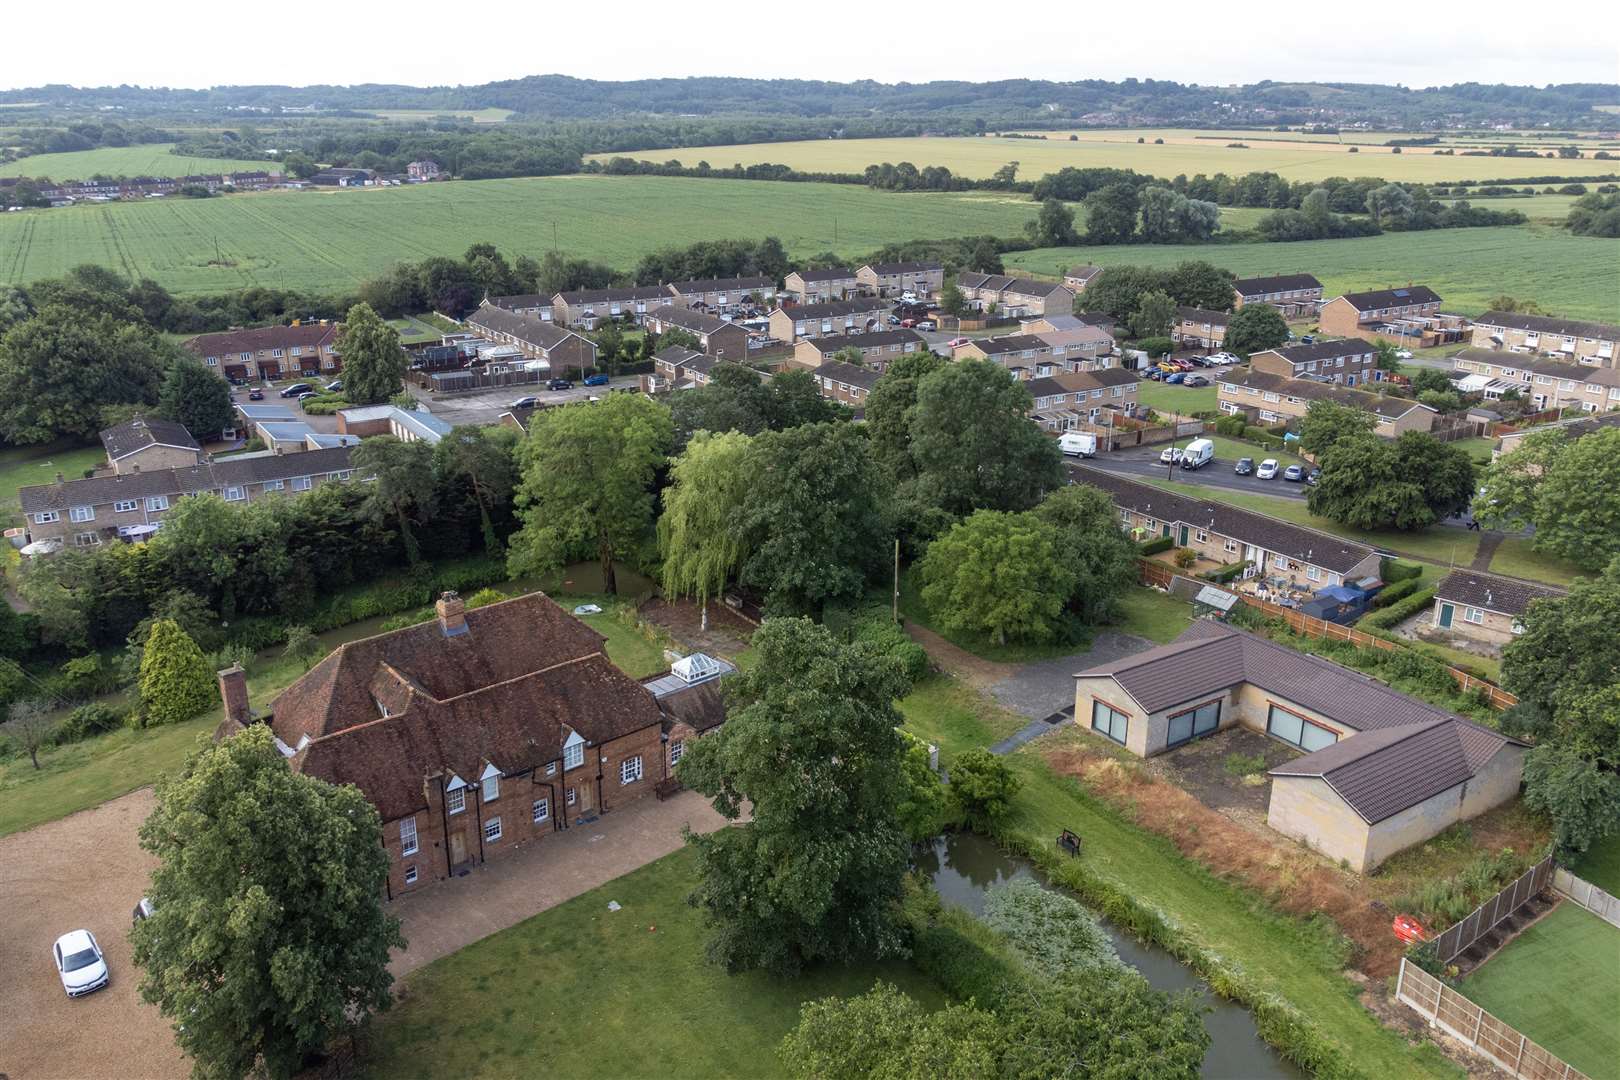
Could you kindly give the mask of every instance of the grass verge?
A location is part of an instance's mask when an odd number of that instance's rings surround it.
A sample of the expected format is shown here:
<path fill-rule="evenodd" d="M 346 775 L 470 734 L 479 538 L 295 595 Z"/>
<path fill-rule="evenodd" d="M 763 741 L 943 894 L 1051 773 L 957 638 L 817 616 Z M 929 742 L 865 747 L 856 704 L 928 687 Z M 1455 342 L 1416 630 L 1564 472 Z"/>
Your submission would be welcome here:
<path fill-rule="evenodd" d="M 1503 540 L 1491 560 L 1489 568 L 1491 572 L 1547 584 L 1567 586 L 1582 576 L 1590 576 L 1591 572 L 1574 564 L 1534 550 L 1529 539 L 1522 537 L 1510 537 Z"/>

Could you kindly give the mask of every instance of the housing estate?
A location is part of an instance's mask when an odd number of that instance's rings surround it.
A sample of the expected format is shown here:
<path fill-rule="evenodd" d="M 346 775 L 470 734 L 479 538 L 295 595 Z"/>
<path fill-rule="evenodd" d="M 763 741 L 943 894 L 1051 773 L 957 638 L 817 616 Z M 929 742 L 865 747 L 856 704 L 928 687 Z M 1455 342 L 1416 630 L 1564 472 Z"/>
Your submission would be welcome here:
<path fill-rule="evenodd" d="M 969 307 L 974 310 L 987 312 L 994 308 L 996 314 L 1014 318 L 1047 315 L 1068 314 L 1072 312 L 1074 293 L 1061 284 L 1007 276 L 965 272 L 959 276 L 956 283 Z"/>
<path fill-rule="evenodd" d="M 349 480 L 352 470 L 348 445 L 287 454 L 269 450 L 210 460 L 204 458 L 194 465 L 172 468 L 141 469 L 74 480 L 57 479 L 55 483 L 22 487 L 18 493 L 31 541 L 57 539 L 78 546 L 94 546 L 110 540 L 143 538 L 151 533 L 182 496 L 212 492 L 228 502 L 250 502 L 269 494 L 298 494 L 326 482 Z"/>
<path fill-rule="evenodd" d="M 927 342 L 914 331 L 907 329 L 890 329 L 863 333 L 801 339 L 795 344 L 792 361 L 800 367 L 817 368 L 836 354 L 847 349 L 857 349 L 861 355 L 861 362 L 881 374 L 894 359 L 902 355 L 928 351 Z"/>
<path fill-rule="evenodd" d="M 753 277 L 694 280 L 670 283 L 666 287 L 673 303 L 690 308 L 712 311 L 729 312 L 747 303 L 756 302 L 767 307 L 774 304 L 776 293 L 775 281 L 766 277 Z"/>
<path fill-rule="evenodd" d="M 1008 370 L 1016 379 L 1028 379 L 1038 375 L 1052 375 L 1059 369 L 1053 359 L 1053 347 L 1037 335 L 1009 334 L 971 340 L 953 350 L 953 359 L 982 359 Z"/>
<path fill-rule="evenodd" d="M 1098 266 L 1088 264 L 1083 266 L 1071 267 L 1065 270 L 1063 276 L 1063 285 L 1077 296 L 1082 293 L 1095 277 L 1100 273 L 1102 268 Z"/>
<path fill-rule="evenodd" d="M 555 296 L 550 297 L 537 294 L 521 294 L 496 297 L 487 297 L 484 302 L 492 306 L 520 314 L 532 316 L 547 322 L 552 321 L 555 314 L 553 303 Z"/>
<path fill-rule="evenodd" d="M 1293 423 L 1305 417 L 1312 401 L 1331 400 L 1367 411 L 1375 417 L 1374 433 L 1392 439 L 1406 431 L 1431 431 L 1437 410 L 1412 399 L 1385 396 L 1324 381 L 1319 378 L 1288 378 L 1268 372 L 1235 368 L 1220 376 L 1217 403 L 1222 412 L 1245 415 L 1250 422 L 1262 424 Z"/>
<path fill-rule="evenodd" d="M 872 264 L 865 264 L 856 269 L 855 276 L 859 287 L 863 292 L 881 297 L 891 297 L 910 292 L 920 299 L 933 298 L 943 289 L 944 268 L 942 263 L 913 261 Z"/>
<path fill-rule="evenodd" d="M 1109 333 L 1095 326 L 1083 325 L 1070 329 L 1036 331 L 1034 335 L 1051 347 L 1054 362 L 1067 365 L 1069 370 L 1095 370 L 1114 366 L 1115 340 Z"/>
<path fill-rule="evenodd" d="M 803 304 L 818 303 L 841 299 L 858 294 L 860 284 L 854 271 L 846 267 L 815 270 L 794 271 L 784 277 L 784 291 Z"/>
<path fill-rule="evenodd" d="M 1204 349 L 1219 349 L 1223 344 L 1230 317 L 1230 313 L 1191 307 L 1177 307 L 1175 319 L 1170 334 L 1172 341 L 1179 346 L 1194 346 Z"/>
<path fill-rule="evenodd" d="M 1611 367 L 1615 365 L 1620 334 L 1620 325 L 1492 310 L 1474 319 L 1471 342 L 1475 348 L 1547 354 L 1582 364 Z"/>
<path fill-rule="evenodd" d="M 1382 375 L 1376 365 L 1376 352 L 1368 341 L 1357 338 L 1348 338 L 1287 346 L 1256 352 L 1249 356 L 1251 370 L 1273 374 L 1286 378 L 1315 377 L 1334 383 L 1353 387 L 1380 380 Z"/>
<path fill-rule="evenodd" d="M 1305 753 L 1272 769 L 1268 826 L 1362 873 L 1391 856 L 1515 797 L 1520 784 L 1526 744 L 1407 696 L 1361 674 L 1216 621 L 1200 620 L 1174 642 L 1077 673 L 1075 721 L 1144 758 L 1235 726 L 1263 733 Z"/>
<path fill-rule="evenodd" d="M 878 372 L 870 368 L 841 361 L 832 360 L 821 364 L 812 374 L 823 398 L 843 403 L 857 409 L 864 407 L 865 402 L 880 377 Z"/>
<path fill-rule="evenodd" d="M 1568 440 L 1573 441 L 1598 431 L 1610 428 L 1620 428 L 1620 412 L 1612 412 L 1599 415 L 1582 416 L 1507 432 L 1498 437 L 1493 448 L 1493 460 L 1505 453 L 1511 452 L 1519 447 L 1527 437 L 1553 430 L 1560 430 Z"/>
<path fill-rule="evenodd" d="M 485 301 L 465 319 L 465 324 L 491 341 L 516 347 L 527 361 L 544 361 L 553 373 L 569 369 L 586 370 L 595 366 L 597 351 L 596 342 L 564 327 L 532 315 L 520 314 Z"/>
<path fill-rule="evenodd" d="M 1105 409 L 1117 409 L 1133 415 L 1138 404 L 1137 391 L 1140 381 L 1128 371 L 1113 368 L 1093 371 L 1069 371 L 1033 378 L 1027 384 L 1032 400 L 1029 417 L 1045 430 L 1059 432 L 1070 430 L 1085 424 L 1096 424 Z"/>
<path fill-rule="evenodd" d="M 1091 467 L 1076 466 L 1076 477 L 1082 482 L 1106 491 L 1119 509 L 1123 525 L 1141 537 L 1170 536 L 1178 546 L 1190 548 L 1202 556 L 1222 563 L 1249 562 L 1253 576 L 1288 579 L 1295 588 L 1312 591 L 1378 577 L 1382 559 L 1372 548 L 1268 516 L 1219 503 L 1170 492 Z"/>
<path fill-rule="evenodd" d="M 202 448 L 183 426 L 167 421 L 136 416 L 129 421 L 101 431 L 99 436 L 107 455 L 108 466 L 117 474 L 132 473 L 147 470 L 184 467 L 199 464 L 204 458 Z"/>
<path fill-rule="evenodd" d="M 1495 400 L 1511 390 L 1530 401 L 1537 410 L 1574 407 L 1590 413 L 1620 408 L 1620 369 L 1544 358 L 1525 354 L 1469 347 L 1459 351 L 1453 358 L 1454 369 L 1464 374 L 1457 384 L 1459 391 L 1479 393 L 1488 400 Z"/>
<path fill-rule="evenodd" d="M 669 292 L 665 286 L 628 286 L 612 288 L 559 292 L 552 299 L 554 321 L 567 326 L 578 326 L 590 330 L 602 319 L 630 319 L 640 325 L 648 312 L 670 302 Z"/>
<path fill-rule="evenodd" d="M 875 298 L 858 298 L 777 308 L 769 317 L 770 338 L 792 344 L 802 338 L 844 334 L 863 333 L 883 327 L 889 308 L 885 301 Z"/>
<path fill-rule="evenodd" d="M 337 347 L 341 324 L 324 321 L 293 324 L 199 335 L 186 341 L 184 346 L 230 382 L 273 381 L 290 376 L 316 377 L 341 371 L 341 360 Z"/>
<path fill-rule="evenodd" d="M 1459 570 L 1451 573 L 1436 587 L 1432 623 L 1435 630 L 1457 635 L 1481 644 L 1499 648 L 1511 641 L 1522 631 L 1521 619 L 1534 600 L 1555 599 L 1565 595 L 1562 590 L 1468 570 Z"/>
<path fill-rule="evenodd" d="M 1323 333 L 1339 337 L 1357 337 L 1373 340 L 1382 338 L 1410 348 L 1426 348 L 1463 340 L 1469 328 L 1468 319 L 1440 312 L 1441 297 L 1427 286 L 1415 285 L 1409 287 L 1344 294 L 1324 304 L 1319 313 L 1319 324 Z"/>
<path fill-rule="evenodd" d="M 641 392 L 653 394 L 708 385 L 718 358 L 674 344 L 659 350 L 653 357 L 654 371 L 650 374 L 642 374 L 639 379 Z"/>
<path fill-rule="evenodd" d="M 646 317 L 645 325 L 649 333 L 660 334 L 672 329 L 678 329 L 693 335 L 698 341 L 700 350 L 710 355 L 742 363 L 748 359 L 749 331 L 741 325 L 702 311 L 667 303 L 649 312 Z"/>
<path fill-rule="evenodd" d="M 1276 308 L 1288 319 L 1314 316 L 1323 299 L 1323 285 L 1313 274 L 1301 273 L 1240 279 L 1233 282 L 1234 298 L 1234 310 L 1239 310 L 1247 304 L 1263 303 Z"/>
<path fill-rule="evenodd" d="M 377 809 L 390 862 L 387 895 L 397 897 L 618 809 L 652 793 L 682 749 L 665 736 L 684 716 L 676 705 L 667 717 L 657 693 L 627 676 L 606 658 L 603 637 L 539 592 L 469 611 L 453 592 L 437 600 L 434 620 L 341 646 L 271 701 L 267 715 L 255 716 L 249 708 L 245 678 L 238 666 L 219 673 L 225 716 L 215 738 L 225 738 L 256 724 L 267 725 L 293 770 L 338 784 L 354 784 Z M 671 693 L 721 675 L 723 666 L 691 656 L 669 673 Z"/>
<path fill-rule="evenodd" d="M 1059 313 L 1022 317 L 1019 322 L 1020 332 L 1027 333 L 1063 332 L 1086 327 L 1092 327 L 1112 335 L 1118 321 L 1106 314 L 1085 312 L 1081 313 Z"/>

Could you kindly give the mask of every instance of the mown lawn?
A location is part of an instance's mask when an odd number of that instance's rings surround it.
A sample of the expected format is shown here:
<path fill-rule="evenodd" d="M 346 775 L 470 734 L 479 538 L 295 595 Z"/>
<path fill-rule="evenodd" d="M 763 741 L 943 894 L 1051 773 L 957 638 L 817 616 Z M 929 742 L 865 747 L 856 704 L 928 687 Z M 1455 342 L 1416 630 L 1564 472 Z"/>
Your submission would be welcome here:
<path fill-rule="evenodd" d="M 1620 833 L 1615 833 L 1591 848 L 1570 868 L 1572 873 L 1614 895 L 1620 895 Z"/>
<path fill-rule="evenodd" d="M 663 650 L 675 643 L 636 617 L 633 605 L 627 600 L 606 595 L 594 596 L 567 595 L 554 597 L 570 612 L 577 605 L 594 603 L 605 609 L 599 614 L 578 616 L 582 621 L 607 638 L 606 652 L 615 665 L 632 678 L 639 679 L 665 671 L 670 667 Z"/>
<path fill-rule="evenodd" d="M 1217 407 L 1218 387 L 1214 385 L 1188 388 L 1178 384 L 1167 384 L 1153 380 L 1141 380 L 1138 385 L 1138 399 L 1147 407 L 1161 413 L 1173 412 L 1188 414 L 1205 411 L 1214 411 Z"/>
<path fill-rule="evenodd" d="M 6 447 L 0 450 L 0 523 L 7 527 L 22 524 L 18 492 L 21 487 L 52 483 L 59 472 L 67 479 L 81 479 L 84 470 L 105 463 L 106 453 L 100 446 L 78 446 L 59 443 L 41 446 Z"/>
<path fill-rule="evenodd" d="M 1124 617 L 1120 623 L 1111 625 L 1107 628 L 1134 635 L 1159 643 L 1167 643 L 1175 639 L 1192 622 L 1192 607 L 1190 603 L 1153 589 L 1138 586 L 1129 589 L 1121 599 Z"/>
<path fill-rule="evenodd" d="M 1578 578 L 1591 575 L 1591 571 L 1552 556 L 1534 551 L 1530 538 L 1511 537 L 1504 539 L 1492 558 L 1489 568 L 1492 572 L 1547 584 L 1567 586 Z"/>
<path fill-rule="evenodd" d="M 788 980 L 760 973 L 730 975 L 705 960 L 702 915 L 685 901 L 696 880 L 696 855 L 686 848 L 422 968 L 403 981 L 398 1005 L 375 1021 L 365 1070 L 370 1077 L 425 1076 L 531 1077 L 538 1074 L 610 1080 L 635 1077 L 776 1077 L 786 1073 L 775 1052 L 807 1000 L 864 993 L 878 980 L 894 983 L 930 1008 L 944 1004 L 945 997 L 933 982 L 904 962 L 820 968 Z"/>
<path fill-rule="evenodd" d="M 1357 999 L 1357 988 L 1343 975 L 1338 948 L 1321 928 L 1270 911 L 1252 892 L 1219 879 L 1180 854 L 1169 841 L 1123 820 L 1114 810 L 1088 795 L 1078 782 L 1055 773 L 1042 755 L 1084 735 L 1072 729 L 1052 733 L 1017 751 L 1007 759 L 1023 783 L 1013 802 L 1011 827 L 1047 843 L 1063 829 L 1072 829 L 1084 839 L 1084 858 L 1091 868 L 1186 931 L 1191 937 L 1302 1011 L 1328 1036 L 1342 1044 L 1365 1075 L 1375 1077 L 1455 1077 L 1461 1075 L 1430 1044 L 1409 1045 L 1401 1035 L 1384 1028 Z M 1004 734 L 1002 712 L 959 683 L 937 678 L 900 703 L 908 729 L 940 746 L 944 764 L 968 748 L 988 745 Z"/>
<path fill-rule="evenodd" d="M 1461 989 L 1466 997 L 1595 1079 L 1620 1077 L 1620 930 L 1571 902 L 1566 902 L 1524 932 L 1462 982 Z"/>

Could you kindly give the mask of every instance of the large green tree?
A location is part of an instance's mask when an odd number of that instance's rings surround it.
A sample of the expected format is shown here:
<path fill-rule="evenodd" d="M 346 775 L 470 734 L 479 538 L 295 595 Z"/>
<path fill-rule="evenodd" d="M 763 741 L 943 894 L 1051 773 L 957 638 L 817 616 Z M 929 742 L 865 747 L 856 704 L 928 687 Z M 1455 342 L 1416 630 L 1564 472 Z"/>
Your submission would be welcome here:
<path fill-rule="evenodd" d="M 766 383 L 756 371 L 734 364 L 718 365 L 708 385 L 676 392 L 669 401 L 675 430 L 685 436 L 698 431 L 721 432 L 734 431 L 749 435 L 848 417 L 847 409 L 821 396 L 811 373 L 803 369 L 784 371 Z"/>
<path fill-rule="evenodd" d="M 1140 297 L 1137 308 L 1130 320 L 1130 328 L 1140 338 L 1164 337 L 1168 334 L 1176 312 L 1176 305 L 1167 293 L 1161 290 L 1150 290 Z"/>
<path fill-rule="evenodd" d="M 674 430 L 668 408 L 639 395 L 613 394 L 600 401 L 547 410 L 532 419 L 529 435 L 517 447 L 521 477 L 515 496 L 521 527 L 511 539 L 508 563 L 514 575 L 552 573 L 574 558 L 595 557 L 600 565 L 605 592 L 616 593 L 615 568 L 621 557 L 636 551 L 652 537 L 656 508 L 653 484 L 674 442 Z"/>
<path fill-rule="evenodd" d="M 749 474 L 751 437 L 735 432 L 713 435 L 701 431 L 672 465 L 669 484 L 662 493 L 664 511 L 657 522 L 662 586 L 668 596 L 697 596 L 704 629 L 707 625 L 707 605 L 741 570 L 750 553 L 749 536 L 739 526 L 754 478 Z"/>
<path fill-rule="evenodd" d="M 1279 347 L 1287 343 L 1289 331 L 1286 322 L 1278 309 L 1266 304 L 1247 304 L 1230 317 L 1223 343 L 1224 348 L 1240 356 L 1247 356 L 1255 352 Z"/>
<path fill-rule="evenodd" d="M 1034 510 L 1035 516 L 1058 531 L 1058 553 L 1074 577 L 1067 605 L 1088 626 L 1108 621 L 1116 615 L 1120 600 L 1138 580 L 1137 549 L 1121 528 L 1117 509 L 1105 491 L 1087 485 L 1064 485 L 1046 497 Z"/>
<path fill-rule="evenodd" d="M 1043 200 L 1036 219 L 1028 225 L 1028 230 L 1032 241 L 1039 247 L 1069 246 L 1078 243 L 1080 238 L 1075 226 L 1075 217 L 1071 208 L 1055 197 Z"/>
<path fill-rule="evenodd" d="M 352 461 L 355 472 L 366 482 L 363 511 L 375 521 L 396 526 L 408 560 L 413 567 L 421 563 L 421 551 L 416 529 L 432 515 L 435 505 L 436 488 L 433 469 L 434 448 L 422 440 L 404 441 L 385 435 L 364 440 L 353 450 Z"/>
<path fill-rule="evenodd" d="M 384 913 L 381 899 L 389 868 L 377 812 L 354 786 L 338 787 L 291 771 L 267 726 L 259 725 L 193 755 L 179 776 L 158 780 L 156 809 L 140 828 L 141 846 L 158 858 L 149 893 L 154 912 L 131 931 L 135 962 L 142 970 L 140 994 L 173 1022 L 178 1043 L 192 1060 L 194 1077 L 232 1079 L 264 1072 L 273 1077 L 290 1077 L 303 1069 L 307 1057 L 371 1012 L 390 1005 L 389 950 L 405 947 L 397 919 Z"/>
<path fill-rule="evenodd" d="M 1090 244 L 1117 244 L 1129 242 L 1136 229 L 1139 201 L 1137 188 L 1133 184 L 1119 183 L 1105 186 L 1090 193 L 1084 200 L 1086 212 L 1086 242 Z"/>
<path fill-rule="evenodd" d="M 350 308 L 338 337 L 337 346 L 343 365 L 344 398 L 357 405 L 385 403 L 402 390 L 407 361 L 396 330 L 382 319 L 368 304 L 360 303 Z"/>
<path fill-rule="evenodd" d="M 1319 483 L 1308 492 L 1307 503 L 1310 512 L 1356 528 L 1419 531 L 1466 507 L 1474 489 L 1474 465 L 1464 450 L 1438 441 L 1426 432 L 1406 432 L 1393 442 L 1369 434 L 1338 439 L 1319 459 L 1322 472 Z"/>
<path fill-rule="evenodd" d="M 809 619 L 768 619 L 753 636 L 754 668 L 734 680 L 727 724 L 689 748 L 676 770 L 682 783 L 713 799 L 716 810 L 734 822 L 751 806 L 751 819 L 707 835 L 687 835 L 699 856 L 700 882 L 692 896 L 711 929 L 708 956 L 732 971 L 761 968 L 791 974 L 810 964 L 867 960 L 901 954 L 906 942 L 898 922 L 898 904 L 909 859 L 907 839 L 897 817 L 905 749 L 894 699 L 905 691 L 906 679 L 874 649 L 862 643 L 843 644 Z"/>
<path fill-rule="evenodd" d="M 157 724 L 175 723 L 191 719 L 209 708 L 218 700 L 214 676 L 196 643 L 172 619 L 157 619 L 152 625 L 141 658 L 139 688 L 142 707 L 150 723 Z"/>
<path fill-rule="evenodd" d="M 1607 565 L 1620 551 L 1620 429 L 1604 428 L 1573 441 L 1559 428 L 1527 436 L 1518 448 L 1500 457 L 1487 468 L 1472 509 L 1476 518 L 1488 528 L 1514 528 L 1527 524 L 1535 528 L 1530 540 L 1535 549 L 1595 570 Z"/>
<path fill-rule="evenodd" d="M 92 438 L 102 426 L 102 409 L 119 404 L 150 405 L 157 400 L 164 365 L 171 351 L 149 327 L 108 314 L 96 314 L 60 302 L 43 306 L 36 315 L 12 326 L 0 340 L 0 436 L 13 443 L 39 443 L 61 437 Z"/>
<path fill-rule="evenodd" d="M 509 522 L 512 498 L 517 476 L 515 456 L 519 433 L 506 426 L 458 425 L 434 447 L 432 457 L 434 475 L 439 492 L 464 491 L 477 508 L 485 551 L 494 555 L 503 549 L 498 524 Z"/>
<path fill-rule="evenodd" d="M 201 442 L 217 439 L 222 430 L 233 426 L 236 416 L 231 397 L 229 384 L 202 364 L 190 358 L 179 358 L 172 363 L 160 389 L 157 410 L 165 418 L 181 425 Z"/>
<path fill-rule="evenodd" d="M 1318 459 L 1341 442 L 1373 436 L 1377 421 L 1376 415 L 1366 410 L 1330 399 L 1319 399 L 1311 403 L 1299 426 L 1300 448 Z"/>
<path fill-rule="evenodd" d="M 1032 514 L 979 510 L 931 542 L 918 568 L 923 583 L 922 597 L 934 619 L 944 630 L 1004 644 L 1009 640 L 1051 641 L 1061 629 L 1063 612 L 1077 582 L 1072 567 L 1060 551 L 1060 532 Z"/>
<path fill-rule="evenodd" d="M 911 448 L 911 409 L 916 404 L 918 384 L 923 377 L 945 366 L 946 361 L 931 350 L 901 356 L 891 363 L 866 400 L 864 414 L 873 457 L 896 482 L 910 479 L 917 474 Z"/>

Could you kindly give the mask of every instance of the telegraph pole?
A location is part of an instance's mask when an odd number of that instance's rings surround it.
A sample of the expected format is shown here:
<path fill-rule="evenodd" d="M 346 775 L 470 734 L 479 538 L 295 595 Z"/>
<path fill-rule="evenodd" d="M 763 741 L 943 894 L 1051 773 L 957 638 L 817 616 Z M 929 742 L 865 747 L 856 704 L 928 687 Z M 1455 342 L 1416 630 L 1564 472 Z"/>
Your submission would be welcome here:
<path fill-rule="evenodd" d="M 898 612 L 898 602 L 900 594 L 898 579 L 899 572 L 900 544 L 898 537 L 896 537 L 894 543 L 893 578 L 893 594 L 892 598 L 893 608 L 892 619 L 897 624 L 901 621 Z"/>

